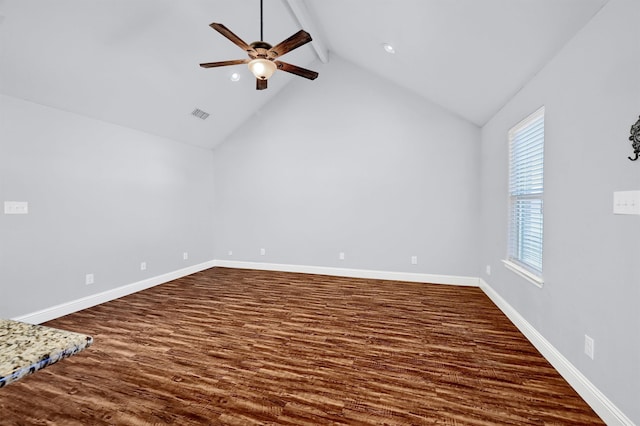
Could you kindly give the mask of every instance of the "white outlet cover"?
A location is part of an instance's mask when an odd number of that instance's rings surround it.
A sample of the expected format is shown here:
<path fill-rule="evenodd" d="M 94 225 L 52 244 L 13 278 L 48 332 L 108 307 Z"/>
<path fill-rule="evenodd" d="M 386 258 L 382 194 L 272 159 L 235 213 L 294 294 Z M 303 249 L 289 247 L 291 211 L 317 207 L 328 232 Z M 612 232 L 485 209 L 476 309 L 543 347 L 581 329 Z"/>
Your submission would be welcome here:
<path fill-rule="evenodd" d="M 86 274 L 85 281 L 86 285 L 89 285 L 94 283 L 94 274 Z"/>
<path fill-rule="evenodd" d="M 345 254 L 344 252 L 340 252 L 339 255 L 339 260 L 345 260 Z"/>
<path fill-rule="evenodd" d="M 28 202 L 24 201 L 4 201 L 4 214 L 28 214 Z"/>
<path fill-rule="evenodd" d="M 189 257 L 188 252 L 184 252 L 183 255 L 183 260 L 188 260 Z"/>
<path fill-rule="evenodd" d="M 586 355 L 593 360 L 594 358 L 595 344 L 594 339 L 589 336 L 585 334 L 585 345 L 584 350 Z"/>

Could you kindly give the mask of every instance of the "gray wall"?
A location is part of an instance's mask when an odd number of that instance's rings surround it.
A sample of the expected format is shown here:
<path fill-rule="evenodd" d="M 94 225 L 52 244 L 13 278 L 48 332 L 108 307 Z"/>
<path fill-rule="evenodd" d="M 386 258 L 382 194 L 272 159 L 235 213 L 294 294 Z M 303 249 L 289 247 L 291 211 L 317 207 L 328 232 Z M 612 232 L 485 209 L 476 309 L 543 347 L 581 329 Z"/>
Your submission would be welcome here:
<path fill-rule="evenodd" d="M 477 276 L 477 248 L 479 197 L 479 129 L 434 105 L 339 58 L 333 56 L 330 65 L 319 69 L 320 77 L 313 82 L 299 79 L 283 90 L 277 98 L 214 151 L 216 194 L 216 258 L 220 259 L 452 275 Z M 418 265 L 410 265 L 411 255 L 418 256 Z M 340 250 L 346 253 L 345 261 L 337 260 Z M 266 248 L 266 256 L 259 256 L 259 248 Z"/>
<path fill-rule="evenodd" d="M 206 261 L 213 258 L 212 152 L 114 125 L 9 97 L 0 95 L 0 200 L 29 201 L 29 215 L 0 215 L 0 317 L 15 317 Z M 85 285 L 86 273 L 95 274 L 95 284 Z M 147 261 L 147 271 L 140 271 L 141 261 Z M 184 261 L 181 254 L 189 252 L 189 259 Z"/>
<path fill-rule="evenodd" d="M 626 157 L 631 154 L 628 130 L 640 113 L 640 27 L 637 20 L 640 15 L 640 3 L 636 0 L 612 0 L 529 84 L 482 129 L 482 233 L 479 265 L 483 278 L 572 363 L 636 423 L 640 423 L 640 284 L 640 217 L 612 215 L 613 191 L 640 190 L 640 162 L 632 163 Z M 507 205 L 508 129 L 541 105 L 545 105 L 545 208 L 544 287 L 539 289 L 503 267 L 500 261 L 506 255 Z M 583 353 L 585 333 L 595 339 L 595 359 L 591 360 Z M 484 274 L 486 264 L 492 266 L 492 276 Z"/>

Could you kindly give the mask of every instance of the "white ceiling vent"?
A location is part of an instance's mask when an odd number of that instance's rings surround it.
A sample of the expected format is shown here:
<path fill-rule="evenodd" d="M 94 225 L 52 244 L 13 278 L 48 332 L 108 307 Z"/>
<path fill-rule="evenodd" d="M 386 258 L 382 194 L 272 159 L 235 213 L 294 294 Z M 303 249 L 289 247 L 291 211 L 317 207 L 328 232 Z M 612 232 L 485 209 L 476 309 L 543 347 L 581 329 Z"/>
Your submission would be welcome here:
<path fill-rule="evenodd" d="M 208 118 L 210 114 L 197 108 L 193 110 L 191 114 L 196 117 L 201 119 L 204 120 Z"/>

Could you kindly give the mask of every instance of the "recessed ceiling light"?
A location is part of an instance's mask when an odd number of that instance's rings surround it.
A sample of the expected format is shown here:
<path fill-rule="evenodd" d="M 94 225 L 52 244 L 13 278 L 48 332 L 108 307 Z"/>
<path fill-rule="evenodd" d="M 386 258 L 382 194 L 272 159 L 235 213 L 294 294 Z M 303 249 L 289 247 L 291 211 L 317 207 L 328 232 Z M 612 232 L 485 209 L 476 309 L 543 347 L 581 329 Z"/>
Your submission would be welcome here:
<path fill-rule="evenodd" d="M 239 73 L 235 72 L 231 74 L 230 79 L 231 81 L 235 82 L 239 81 L 241 77 Z"/>
<path fill-rule="evenodd" d="M 394 48 L 391 44 L 387 43 L 384 43 L 383 46 L 384 50 L 388 53 L 393 54 L 395 53 L 395 49 Z"/>

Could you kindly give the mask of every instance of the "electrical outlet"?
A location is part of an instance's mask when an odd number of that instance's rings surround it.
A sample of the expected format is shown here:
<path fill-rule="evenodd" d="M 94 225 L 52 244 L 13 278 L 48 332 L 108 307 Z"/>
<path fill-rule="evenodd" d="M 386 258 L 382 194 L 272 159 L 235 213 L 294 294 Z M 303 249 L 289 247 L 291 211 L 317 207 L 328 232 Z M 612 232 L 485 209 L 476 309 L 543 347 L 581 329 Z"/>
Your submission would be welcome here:
<path fill-rule="evenodd" d="M 189 257 L 188 252 L 183 252 L 183 260 L 188 260 Z"/>
<path fill-rule="evenodd" d="M 147 266 L 146 262 L 141 262 L 140 266 L 140 270 L 142 271 L 146 270 Z"/>
<path fill-rule="evenodd" d="M 486 275 L 489 275 L 490 277 L 491 273 L 491 267 L 490 265 L 486 265 Z"/>
<path fill-rule="evenodd" d="M 85 284 L 88 285 L 90 285 L 94 283 L 94 274 L 86 274 L 85 280 Z"/>
<path fill-rule="evenodd" d="M 266 255 L 266 250 L 265 248 L 261 248 L 260 251 L 260 255 L 262 256 Z"/>
<path fill-rule="evenodd" d="M 344 252 L 340 252 L 339 255 L 339 260 L 345 260 L 345 254 Z"/>
<path fill-rule="evenodd" d="M 232 250 L 228 250 L 228 256 L 232 256 L 233 255 L 233 251 Z"/>
<path fill-rule="evenodd" d="M 589 336 L 585 334 L 584 347 L 584 351 L 587 356 L 593 360 L 594 358 L 595 344 L 594 339 Z"/>
<path fill-rule="evenodd" d="M 411 256 L 411 264 L 415 265 L 418 264 L 418 257 L 414 255 L 415 256 Z"/>

